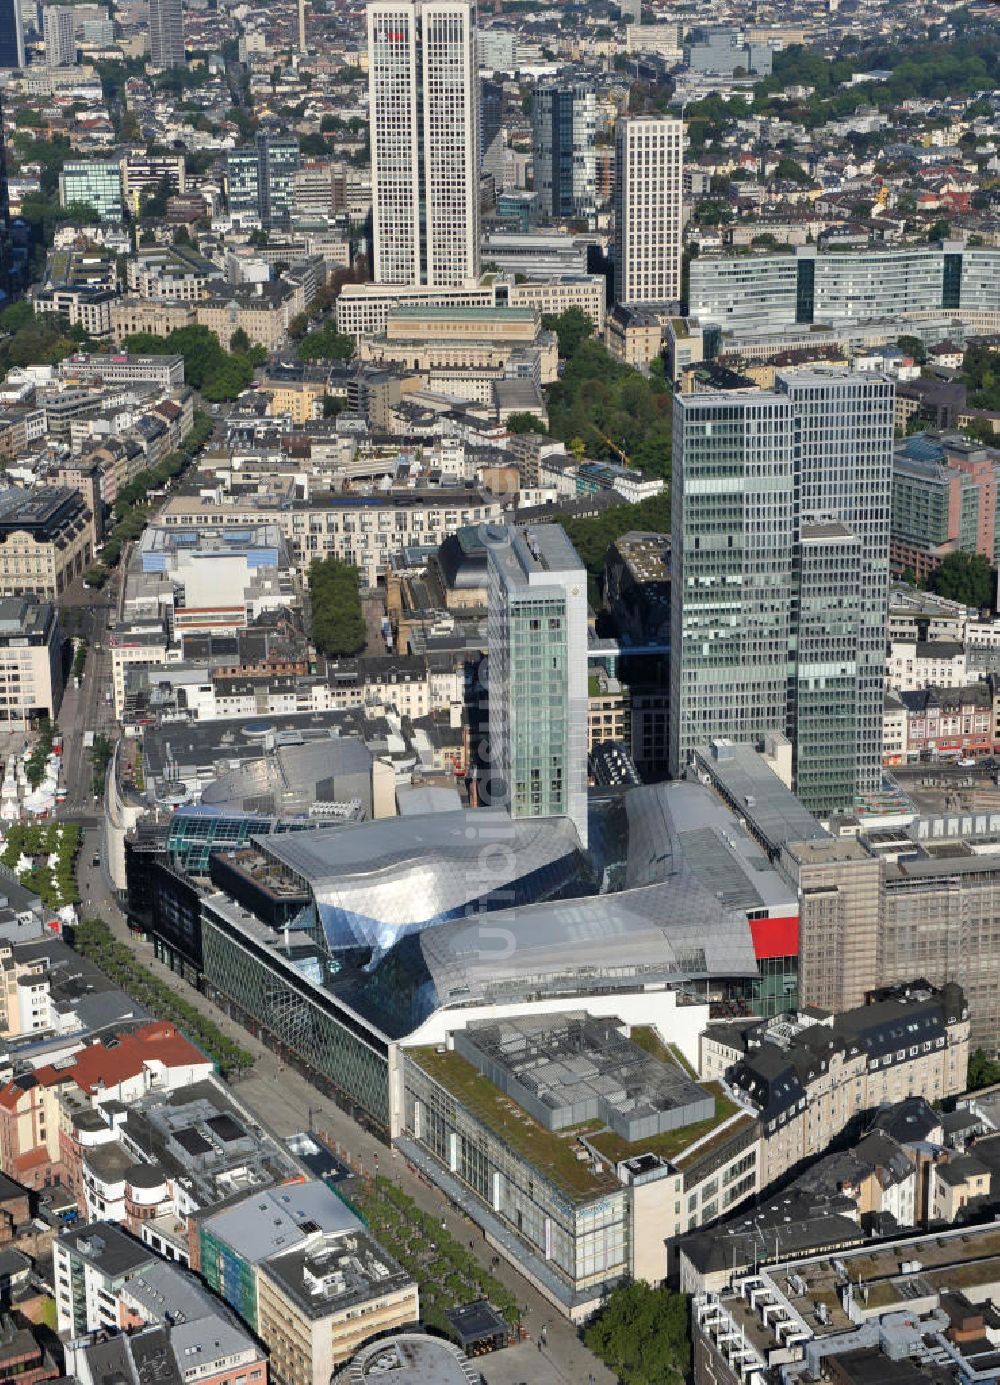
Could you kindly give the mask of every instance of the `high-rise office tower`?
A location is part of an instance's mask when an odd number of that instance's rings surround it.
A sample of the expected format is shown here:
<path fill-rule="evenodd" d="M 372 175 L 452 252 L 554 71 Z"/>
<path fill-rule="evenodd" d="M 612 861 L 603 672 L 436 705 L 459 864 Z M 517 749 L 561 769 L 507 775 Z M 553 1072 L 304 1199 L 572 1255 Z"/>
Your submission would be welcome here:
<path fill-rule="evenodd" d="M 503 108 L 504 92 L 502 82 L 486 78 L 480 81 L 480 111 L 479 134 L 480 162 L 482 173 L 493 173 L 497 187 L 500 183 L 505 153 L 503 133 Z"/>
<path fill-rule="evenodd" d="M 0 69 L 22 68 L 26 65 L 21 7 L 21 0 L 0 0 Z"/>
<path fill-rule="evenodd" d="M 778 375 L 774 391 L 747 390 L 676 396 L 673 457 L 670 769 L 681 773 L 692 747 L 719 737 L 757 742 L 771 729 L 786 732 L 792 740 L 795 790 L 811 810 L 823 815 L 854 808 L 856 798 L 880 785 L 894 391 L 892 383 L 866 373 L 818 370 Z"/>
<path fill-rule="evenodd" d="M 679 300 L 681 291 L 683 200 L 683 122 L 674 118 L 637 116 L 620 119 L 616 127 L 615 208 L 615 299 L 622 304 Z"/>
<path fill-rule="evenodd" d="M 790 732 L 796 744 L 796 788 L 813 811 L 853 806 L 853 795 L 875 791 L 881 784 L 882 741 L 895 387 L 891 381 L 857 371 L 793 371 L 777 377 L 777 387 L 790 401 L 794 419 L 794 452 L 799 529 L 797 647 L 790 701 Z"/>
<path fill-rule="evenodd" d="M 479 97 L 473 19 L 470 5 L 460 0 L 377 0 L 367 8 L 368 30 L 374 280 L 382 283 L 457 286 L 479 277 Z"/>
<path fill-rule="evenodd" d="M 10 214 L 4 114 L 2 89 L 0 89 L 0 293 L 11 293 L 12 284 L 11 241 L 10 232 Z"/>
<path fill-rule="evenodd" d="M 294 177 L 300 166 L 300 151 L 297 137 L 280 135 L 258 130 L 254 145 L 231 151 L 227 156 L 227 198 L 230 212 L 235 218 L 246 217 L 257 219 L 264 228 L 286 225 L 290 219 L 294 188 Z"/>
<path fill-rule="evenodd" d="M 43 9 L 43 31 L 46 65 L 50 67 L 75 66 L 77 56 L 75 38 L 74 12 L 72 7 L 49 5 Z"/>
<path fill-rule="evenodd" d="M 533 109 L 533 150 L 534 184 L 540 214 L 549 217 L 576 217 L 588 215 L 596 206 L 596 130 L 597 110 L 596 95 L 592 87 L 584 83 L 553 83 L 536 87 Z"/>
<path fill-rule="evenodd" d="M 587 572 L 561 526 L 545 524 L 518 529 L 491 525 L 487 533 L 488 573 L 489 730 L 490 762 L 484 796 L 494 804 L 505 804 L 513 817 L 565 816 L 572 820 L 584 847 L 587 843 Z"/>
<path fill-rule="evenodd" d="M 791 622 L 795 505 L 791 409 L 787 398 L 774 392 L 741 390 L 675 396 L 672 483 L 670 722 L 669 767 L 674 777 L 682 771 L 691 748 L 723 735 L 737 741 L 757 741 L 769 730 L 785 728 Z"/>
<path fill-rule="evenodd" d="M 150 59 L 153 66 L 166 69 L 185 65 L 185 57 L 182 0 L 149 0 Z"/>

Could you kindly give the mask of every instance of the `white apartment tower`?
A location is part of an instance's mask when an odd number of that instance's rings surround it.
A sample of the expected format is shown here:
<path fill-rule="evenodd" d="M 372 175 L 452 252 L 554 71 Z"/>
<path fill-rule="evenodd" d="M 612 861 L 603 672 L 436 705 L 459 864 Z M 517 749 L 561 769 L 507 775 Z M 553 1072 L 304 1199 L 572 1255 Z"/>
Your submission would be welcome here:
<path fill-rule="evenodd" d="M 679 300 L 681 291 L 683 201 L 683 123 L 680 119 L 655 117 L 627 117 L 619 120 L 616 127 L 615 242 L 615 299 L 624 304 Z"/>
<path fill-rule="evenodd" d="M 77 53 L 75 39 L 74 14 L 73 8 L 69 6 L 46 6 L 43 11 L 43 31 L 46 65 L 51 68 L 75 65 Z"/>
<path fill-rule="evenodd" d="M 376 0 L 367 7 L 374 261 L 373 278 L 376 283 L 459 287 L 479 277 L 479 100 L 473 11 L 463 0 Z"/>

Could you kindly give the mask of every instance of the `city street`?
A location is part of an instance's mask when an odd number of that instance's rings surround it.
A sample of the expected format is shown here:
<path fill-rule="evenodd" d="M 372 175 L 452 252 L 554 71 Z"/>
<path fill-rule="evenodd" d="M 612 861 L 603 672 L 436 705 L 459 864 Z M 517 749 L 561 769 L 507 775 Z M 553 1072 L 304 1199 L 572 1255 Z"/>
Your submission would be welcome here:
<path fill-rule="evenodd" d="M 100 831 L 94 826 L 85 832 L 79 860 L 79 874 L 84 914 L 97 913 L 109 923 L 116 937 L 134 947 L 138 960 L 219 1025 L 222 1031 L 253 1053 L 256 1067 L 233 1087 L 237 1097 L 279 1138 L 311 1128 L 354 1170 L 370 1175 L 377 1171 L 392 1178 L 426 1210 L 439 1216 L 462 1244 L 470 1243 L 486 1268 L 494 1254 L 477 1227 L 430 1186 L 408 1171 L 403 1160 L 366 1132 L 294 1070 L 279 1062 L 272 1052 L 154 957 L 152 945 L 134 940 L 121 913 L 108 893 L 101 869 L 92 865 L 92 858 L 100 848 Z M 574 1329 L 504 1261 L 494 1273 L 526 1307 L 522 1321 L 533 1340 L 479 1363 L 488 1385 L 586 1385 L 592 1374 L 596 1385 L 613 1385 L 614 1377 L 583 1346 Z M 547 1345 L 539 1352 L 536 1336 L 546 1326 Z"/>
<path fill-rule="evenodd" d="M 94 804 L 91 759 L 83 750 L 83 736 L 87 730 L 113 738 L 118 734 L 113 709 L 104 696 L 112 687 L 111 657 L 107 647 L 107 629 L 112 611 L 114 588 L 112 582 L 100 593 L 84 587 L 81 581 L 62 598 L 60 610 L 64 628 L 88 640 L 88 652 L 84 675 L 79 690 L 74 687 L 70 676 L 57 719 L 63 736 L 63 773 L 68 796 L 60 811 L 61 817 L 77 819 L 91 818 L 100 811 L 100 804 Z"/>

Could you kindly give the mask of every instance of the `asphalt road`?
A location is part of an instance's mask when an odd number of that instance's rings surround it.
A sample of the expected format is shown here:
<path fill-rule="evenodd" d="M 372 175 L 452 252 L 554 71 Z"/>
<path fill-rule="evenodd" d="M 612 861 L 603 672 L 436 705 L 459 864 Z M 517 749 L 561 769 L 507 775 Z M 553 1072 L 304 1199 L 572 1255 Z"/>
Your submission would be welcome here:
<path fill-rule="evenodd" d="M 105 698 L 112 685 L 111 657 L 107 647 L 107 630 L 114 590 L 104 593 L 100 601 L 95 600 L 96 594 L 78 584 L 79 589 L 71 592 L 66 604 L 70 609 L 86 610 L 89 631 L 87 660 L 80 688 L 75 689 L 71 678 L 65 692 L 58 719 L 64 740 L 63 771 L 68 796 L 60 811 L 60 816 L 78 818 L 100 812 L 100 805 L 94 803 L 92 758 L 83 748 L 83 735 L 89 730 L 115 739 L 118 730 L 113 707 Z"/>

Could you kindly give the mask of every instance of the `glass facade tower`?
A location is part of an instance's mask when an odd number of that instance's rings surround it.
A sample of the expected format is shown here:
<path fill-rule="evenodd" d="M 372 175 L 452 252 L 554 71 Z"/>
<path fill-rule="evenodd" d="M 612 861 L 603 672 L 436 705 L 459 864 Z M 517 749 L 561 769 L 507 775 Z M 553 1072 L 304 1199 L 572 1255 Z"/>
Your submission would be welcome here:
<path fill-rule="evenodd" d="M 792 606 L 795 493 L 790 402 L 774 392 L 740 391 L 675 396 L 673 477 L 670 741 L 669 764 L 674 777 L 682 771 L 691 749 L 718 737 L 757 742 L 769 730 L 785 728 Z"/>
<path fill-rule="evenodd" d="M 185 66 L 184 24 L 182 0 L 150 0 L 149 11 L 150 43 L 150 61 L 154 67 L 166 69 Z"/>
<path fill-rule="evenodd" d="M 682 773 L 692 747 L 719 737 L 756 742 L 769 730 L 785 731 L 793 742 L 796 793 L 819 815 L 854 809 L 857 796 L 880 788 L 894 386 L 880 377 L 836 369 L 779 374 L 773 392 L 750 390 L 680 396 L 675 399 L 671 645 L 670 769 Z"/>
<path fill-rule="evenodd" d="M 533 110 L 533 150 L 534 184 L 539 212 L 544 216 L 553 218 L 586 216 L 594 210 L 596 203 L 596 98 L 594 90 L 585 83 L 544 85 L 536 88 Z"/>
<path fill-rule="evenodd" d="M 512 817 L 564 816 L 572 819 L 582 844 L 587 845 L 587 573 L 563 530 L 557 525 L 535 525 L 521 531 L 497 526 L 487 530 L 490 770 L 489 796 L 491 803 L 507 805 Z"/>
<path fill-rule="evenodd" d="M 0 69 L 24 68 L 25 64 L 25 54 L 22 17 L 21 12 L 21 0 L 0 0 Z"/>
<path fill-rule="evenodd" d="M 227 157 L 227 197 L 230 213 L 235 217 L 248 217 L 258 220 L 263 228 L 287 225 L 291 214 L 295 175 L 300 165 L 299 143 L 296 136 L 284 136 L 261 131 L 257 133 L 254 146 L 231 151 Z"/>

